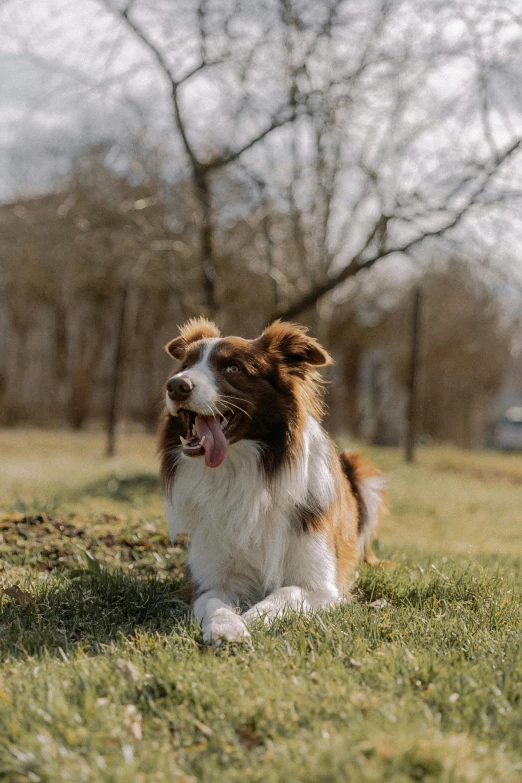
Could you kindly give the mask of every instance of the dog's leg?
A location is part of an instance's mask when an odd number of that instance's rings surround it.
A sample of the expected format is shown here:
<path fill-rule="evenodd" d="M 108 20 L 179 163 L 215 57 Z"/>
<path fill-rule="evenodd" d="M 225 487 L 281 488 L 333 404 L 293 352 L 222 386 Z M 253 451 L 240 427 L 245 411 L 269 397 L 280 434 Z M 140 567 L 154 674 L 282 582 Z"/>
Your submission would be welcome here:
<path fill-rule="evenodd" d="M 251 638 L 245 622 L 235 611 L 231 603 L 230 595 L 223 591 L 217 590 L 211 590 L 204 593 L 196 599 L 193 608 L 193 613 L 196 619 L 202 623 L 203 637 L 206 644 L 212 644 L 218 647 L 224 641 L 233 642 L 246 641 Z"/>
<path fill-rule="evenodd" d="M 294 586 L 287 586 L 277 590 L 253 606 L 242 615 L 246 623 L 250 623 L 261 618 L 266 625 L 270 625 L 275 618 L 290 610 L 298 612 L 307 613 L 336 604 L 341 599 L 337 591 L 323 590 L 312 590 Z"/>

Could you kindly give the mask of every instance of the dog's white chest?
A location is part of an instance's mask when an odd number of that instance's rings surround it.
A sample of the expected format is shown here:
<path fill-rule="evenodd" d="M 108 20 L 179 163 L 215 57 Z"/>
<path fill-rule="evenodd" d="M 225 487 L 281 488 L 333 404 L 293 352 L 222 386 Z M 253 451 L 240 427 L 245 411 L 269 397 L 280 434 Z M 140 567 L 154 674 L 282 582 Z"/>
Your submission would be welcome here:
<path fill-rule="evenodd" d="M 169 531 L 172 539 L 182 528 L 191 535 L 191 548 L 188 562 L 194 576 L 202 587 L 207 583 L 241 581 L 241 593 L 260 593 L 282 584 L 289 526 L 285 506 L 268 485 L 259 464 L 259 449 L 254 442 L 242 441 L 230 447 L 228 457 L 222 465 L 214 469 L 207 468 L 203 460 L 186 458 L 179 463 L 172 495 L 167 504 L 167 515 L 169 519 Z"/>
<path fill-rule="evenodd" d="M 217 535 L 229 528 L 235 528 L 237 533 L 246 534 L 247 530 L 261 514 L 266 512 L 270 502 L 270 495 L 263 481 L 263 475 L 259 468 L 259 453 L 257 445 L 250 441 L 242 441 L 229 448 L 229 454 L 223 464 L 213 469 L 207 468 L 203 459 L 197 459 L 182 457 L 179 463 L 173 490 L 170 500 L 176 515 L 182 517 L 178 522 L 192 534 L 199 528 L 203 528 L 213 535 Z"/>
<path fill-rule="evenodd" d="M 327 454 L 319 425 L 311 419 L 304 433 L 301 454 L 291 465 L 280 470 L 277 480 L 269 481 L 261 467 L 259 449 L 256 443 L 245 440 L 231 446 L 226 459 L 218 468 L 208 469 L 203 459 L 180 458 L 171 497 L 167 498 L 166 507 L 171 539 L 181 530 L 185 530 L 192 536 L 188 564 L 200 590 L 226 586 L 236 595 L 257 600 L 261 596 L 284 585 L 290 567 L 295 570 L 296 535 L 294 513 L 297 505 L 304 504 L 311 490 L 328 505 L 332 495 L 331 478 L 327 469 Z"/>

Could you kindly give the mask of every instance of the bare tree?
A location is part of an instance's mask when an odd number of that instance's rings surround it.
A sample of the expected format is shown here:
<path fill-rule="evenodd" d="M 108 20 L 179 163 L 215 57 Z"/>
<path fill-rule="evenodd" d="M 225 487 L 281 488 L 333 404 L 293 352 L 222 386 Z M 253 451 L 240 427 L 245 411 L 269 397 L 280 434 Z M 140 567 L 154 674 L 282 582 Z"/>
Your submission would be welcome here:
<path fill-rule="evenodd" d="M 193 185 L 200 207 L 200 216 L 199 229 L 202 279 L 205 307 L 210 314 L 214 314 L 217 308 L 215 289 L 216 271 L 211 178 L 212 173 L 220 170 L 237 160 L 247 151 L 267 137 L 270 133 L 295 119 L 295 109 L 289 109 L 287 102 L 272 113 L 261 129 L 234 148 L 225 148 L 208 156 L 202 155 L 192 141 L 182 107 L 180 94 L 183 87 L 198 74 L 205 73 L 214 66 L 223 61 L 219 58 L 213 59 L 208 57 L 205 25 L 206 5 L 205 0 L 200 0 L 197 11 L 200 58 L 198 63 L 181 74 L 176 73 L 176 69 L 170 64 L 167 54 L 159 43 L 155 42 L 146 25 L 134 18 L 132 11 L 135 4 L 132 0 L 122 8 L 115 7 L 107 0 L 106 5 L 122 22 L 126 27 L 150 53 L 163 77 L 167 81 L 172 109 L 172 118 L 175 131 L 179 136 L 190 167 Z"/>
<path fill-rule="evenodd" d="M 262 254 L 275 288 L 272 315 L 298 317 L 358 273 L 391 256 L 419 250 L 426 240 L 446 236 L 502 199 L 504 203 L 518 194 L 513 169 L 521 146 L 514 115 L 518 112 L 512 54 L 521 38 L 520 21 L 507 1 L 479 8 L 449 0 L 433 4 L 424 0 L 329 0 L 313 7 L 301 0 L 238 1 L 196 0 L 175 8 L 158 0 L 96 0 L 105 17 L 103 31 L 81 44 L 91 52 L 94 66 L 86 74 L 76 62 L 67 64 L 70 92 L 76 75 L 79 98 L 92 99 L 84 84 L 95 82 L 96 96 L 111 95 L 116 77 L 129 103 L 138 104 L 137 78 L 146 75 L 157 102 L 165 107 L 163 126 L 169 137 L 171 154 L 183 163 L 176 176 L 190 182 L 193 198 L 193 220 L 199 246 L 201 306 L 219 316 L 218 290 L 222 256 L 231 255 L 230 235 L 226 249 L 221 244 L 224 213 L 248 214 L 265 238 Z M 251 183 L 242 189 L 243 204 L 235 201 L 233 189 L 224 194 L 221 182 Z M 261 203 L 269 204 L 276 215 L 261 222 Z M 30 54 L 46 60 L 33 39 Z M 147 109 L 142 109 L 141 122 L 147 124 Z"/>
<path fill-rule="evenodd" d="M 31 98 L 14 146 L 14 160 L 26 163 L 22 191 L 31 180 L 40 188 L 43 168 L 55 169 L 50 194 L 36 204 L 25 198 L 5 210 L 10 239 L 4 264 L 1 320 L 26 344 L 45 342 L 68 421 L 79 426 L 108 399 L 110 356 L 115 356 L 113 303 L 139 264 L 147 267 L 139 283 L 131 286 L 129 339 L 139 350 L 139 362 L 149 367 L 146 381 L 138 372 L 138 359 L 123 362 L 128 388 L 121 396 L 121 409 L 151 420 L 150 403 L 161 380 L 162 362 L 146 351 L 146 341 L 159 345 L 167 326 L 203 310 L 217 318 L 223 327 L 250 335 L 273 316 L 306 320 L 342 355 L 335 329 L 340 308 L 369 270 L 386 269 L 400 257 L 414 264 L 448 241 L 465 248 L 494 215 L 518 227 L 513 206 L 522 193 L 518 164 L 522 144 L 517 121 L 520 105 L 514 56 L 522 40 L 519 17 L 511 12 L 511 0 L 478 7 L 449 0 L 434 3 L 427 0 L 328 0 L 315 4 L 299 0 L 190 0 L 174 5 L 164 0 L 93 0 L 85 5 L 79 27 L 76 4 L 59 7 L 60 25 L 30 26 L 19 0 L 0 7 L 0 37 L 13 59 L 45 74 Z M 351 311 L 343 333 L 351 351 L 342 362 L 352 420 L 358 419 L 357 377 L 366 360 L 366 335 Z M 38 124 L 39 117 L 65 116 L 74 103 L 77 123 L 59 149 Z M 71 167 L 74 149 L 101 138 L 97 166 Z M 23 301 L 34 303 L 35 313 L 54 326 L 37 336 L 32 320 L 23 315 Z M 29 210 L 22 243 L 15 209 Z M 38 178 L 30 162 L 35 133 L 38 139 Z M 86 378 L 97 376 L 92 400 L 88 396 Z M 24 274 L 18 277 L 14 270 L 23 260 Z M 89 322 L 94 326 L 86 333 L 78 325 Z"/>

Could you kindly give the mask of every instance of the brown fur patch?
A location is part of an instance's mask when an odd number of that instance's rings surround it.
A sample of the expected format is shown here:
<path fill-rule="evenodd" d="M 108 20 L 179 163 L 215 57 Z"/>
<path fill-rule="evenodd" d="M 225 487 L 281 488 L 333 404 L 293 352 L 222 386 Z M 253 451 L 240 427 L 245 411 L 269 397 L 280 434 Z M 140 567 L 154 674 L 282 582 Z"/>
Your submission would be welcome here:
<path fill-rule="evenodd" d="M 358 525 L 358 535 L 364 534 L 365 525 L 369 524 L 368 514 L 361 491 L 361 487 L 364 481 L 382 476 L 382 471 L 359 453 L 344 451 L 339 455 L 341 467 L 357 503 Z M 380 565 L 381 561 L 376 557 L 372 550 L 372 543 L 374 535 L 364 551 L 364 560 L 371 565 Z M 387 509 L 385 491 L 381 491 L 382 500 L 379 511 L 379 520 Z"/>
<path fill-rule="evenodd" d="M 314 498 L 310 496 L 304 504 L 300 504 L 295 507 L 292 519 L 292 524 L 299 530 L 305 533 L 310 533 L 317 532 L 323 529 L 325 522 L 324 511 Z"/>
<path fill-rule="evenodd" d="M 348 482 L 344 478 L 338 458 L 333 461 L 331 468 L 336 486 L 338 490 L 336 499 L 325 520 L 337 563 L 337 580 L 339 589 L 346 595 L 349 591 L 354 572 L 359 558 L 358 529 L 358 514 L 357 501 Z"/>

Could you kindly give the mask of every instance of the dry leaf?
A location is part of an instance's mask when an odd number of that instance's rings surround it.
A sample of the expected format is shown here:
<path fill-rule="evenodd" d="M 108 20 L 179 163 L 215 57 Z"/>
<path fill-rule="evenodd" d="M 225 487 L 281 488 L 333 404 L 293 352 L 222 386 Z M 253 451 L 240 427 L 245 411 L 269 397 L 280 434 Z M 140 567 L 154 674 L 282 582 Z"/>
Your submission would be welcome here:
<path fill-rule="evenodd" d="M 26 606 L 35 605 L 36 601 L 34 597 L 29 593 L 21 589 L 17 583 L 6 588 L 3 588 L 3 593 L 14 600 Z"/>

